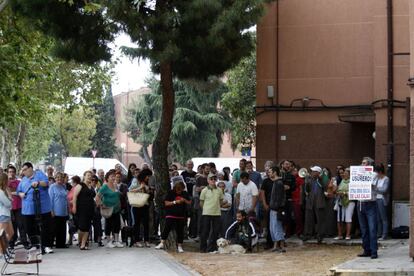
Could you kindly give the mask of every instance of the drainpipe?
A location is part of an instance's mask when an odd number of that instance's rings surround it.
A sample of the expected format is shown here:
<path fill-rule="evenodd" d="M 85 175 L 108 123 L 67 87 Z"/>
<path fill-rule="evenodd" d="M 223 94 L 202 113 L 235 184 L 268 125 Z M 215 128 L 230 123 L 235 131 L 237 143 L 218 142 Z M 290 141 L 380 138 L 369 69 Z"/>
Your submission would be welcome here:
<path fill-rule="evenodd" d="M 394 141 L 393 118 L 393 104 L 394 96 L 393 89 L 394 83 L 393 60 L 394 53 L 393 44 L 393 0 L 387 0 L 387 50 L 388 54 L 387 61 L 388 76 L 387 81 L 387 98 L 388 102 L 387 109 L 387 175 L 390 181 L 390 194 L 391 204 L 393 201 L 393 170 L 394 148 Z M 392 203 L 390 209 L 389 207 L 388 213 L 388 217 L 392 219 Z M 390 227 L 392 223 L 392 220 L 388 220 L 391 222 Z"/>
<path fill-rule="evenodd" d="M 280 17 L 279 10 L 279 1 L 276 1 L 276 12 L 277 16 L 276 21 L 276 85 L 275 102 L 276 106 L 279 106 L 279 15 Z M 279 162 L 279 151 L 278 153 L 279 147 L 279 113 L 278 109 L 275 113 L 275 138 L 276 136 L 275 143 L 275 160 L 278 165 Z"/>

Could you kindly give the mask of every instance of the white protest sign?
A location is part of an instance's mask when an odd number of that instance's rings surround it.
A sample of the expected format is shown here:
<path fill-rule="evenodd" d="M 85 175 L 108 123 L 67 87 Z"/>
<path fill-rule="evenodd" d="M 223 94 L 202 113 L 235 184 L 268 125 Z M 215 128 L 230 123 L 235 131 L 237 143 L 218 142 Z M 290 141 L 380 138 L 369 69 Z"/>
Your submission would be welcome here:
<path fill-rule="evenodd" d="M 349 197 L 350 200 L 371 200 L 371 192 L 373 179 L 375 175 L 374 171 L 372 166 L 351 166 L 350 169 Z"/>

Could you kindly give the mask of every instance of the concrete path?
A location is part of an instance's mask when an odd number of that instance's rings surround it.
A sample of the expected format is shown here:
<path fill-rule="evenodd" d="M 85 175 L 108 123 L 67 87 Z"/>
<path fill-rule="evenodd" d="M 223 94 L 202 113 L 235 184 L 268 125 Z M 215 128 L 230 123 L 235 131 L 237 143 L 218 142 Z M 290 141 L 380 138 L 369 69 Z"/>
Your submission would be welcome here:
<path fill-rule="evenodd" d="M 88 251 L 81 251 L 75 247 L 67 249 L 56 249 L 55 253 L 43 256 L 43 261 L 40 265 L 40 274 L 47 276 L 74 276 L 96 275 L 103 276 L 122 276 L 131 275 L 160 276 L 164 275 L 173 276 L 180 276 L 195 275 L 196 273 L 178 263 L 164 251 L 158 251 L 153 248 L 149 249 L 141 248 L 117 248 L 111 249 L 94 247 Z M 35 265 L 9 265 L 8 272 L 21 271 L 35 271 Z M 1 266 L 5 260 L 2 259 Z"/>
<path fill-rule="evenodd" d="M 378 252 L 379 258 L 374 260 L 367 258 L 356 258 L 344 263 L 330 269 L 333 275 L 414 275 L 414 263 L 410 257 L 409 257 L 408 240 L 404 240 L 390 247 L 382 247 Z"/>

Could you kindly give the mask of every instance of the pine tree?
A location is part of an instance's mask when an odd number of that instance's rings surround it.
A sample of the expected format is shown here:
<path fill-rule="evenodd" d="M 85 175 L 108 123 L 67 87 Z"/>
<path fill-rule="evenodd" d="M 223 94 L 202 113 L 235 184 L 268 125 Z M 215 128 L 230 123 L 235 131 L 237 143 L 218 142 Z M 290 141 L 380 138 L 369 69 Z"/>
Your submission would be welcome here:
<path fill-rule="evenodd" d="M 114 155 L 116 150 L 114 134 L 115 129 L 116 125 L 115 116 L 115 107 L 113 98 L 112 91 L 108 91 L 105 95 L 101 103 L 95 104 L 95 109 L 97 116 L 96 123 L 96 132 L 92 139 L 92 149 L 97 150 L 97 157 L 106 158 L 112 158 Z M 87 156 L 92 156 L 91 151 L 88 151 L 84 154 Z"/>

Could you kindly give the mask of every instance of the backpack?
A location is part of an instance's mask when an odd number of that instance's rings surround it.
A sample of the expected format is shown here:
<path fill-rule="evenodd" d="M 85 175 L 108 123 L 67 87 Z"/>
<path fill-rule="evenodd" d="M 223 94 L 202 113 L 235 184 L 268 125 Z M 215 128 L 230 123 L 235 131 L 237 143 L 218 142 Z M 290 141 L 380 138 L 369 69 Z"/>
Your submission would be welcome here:
<path fill-rule="evenodd" d="M 407 226 L 398 226 L 400 227 L 393 228 L 391 232 L 391 237 L 394 239 L 408 239 L 409 237 L 409 227 Z"/>

